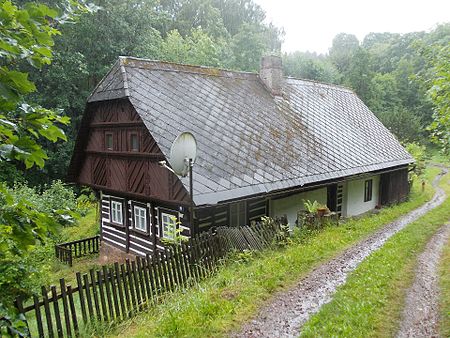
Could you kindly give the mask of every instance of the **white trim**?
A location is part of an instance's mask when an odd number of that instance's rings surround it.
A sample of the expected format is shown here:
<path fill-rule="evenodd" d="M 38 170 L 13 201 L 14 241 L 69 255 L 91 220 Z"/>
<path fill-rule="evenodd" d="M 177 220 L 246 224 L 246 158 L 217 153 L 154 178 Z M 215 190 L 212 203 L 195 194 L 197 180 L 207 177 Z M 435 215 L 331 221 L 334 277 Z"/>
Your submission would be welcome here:
<path fill-rule="evenodd" d="M 112 237 L 118 238 L 125 241 L 126 239 L 125 237 L 121 237 L 113 233 L 111 233 L 107 231 L 103 231 L 103 233 L 108 235 L 110 236 L 114 236 Z"/>
<path fill-rule="evenodd" d="M 130 246 L 129 250 L 134 251 L 134 252 L 139 254 L 143 256 L 146 256 L 146 253 L 139 251 L 131 247 Z"/>
<path fill-rule="evenodd" d="M 135 241 L 130 241 L 130 245 L 132 244 L 147 250 L 150 250 L 150 248 L 144 246 L 139 244 L 140 243 L 136 243 Z"/>
<path fill-rule="evenodd" d="M 126 245 L 125 245 L 121 243 L 119 243 L 108 238 L 104 238 L 105 241 L 108 242 L 113 243 L 120 246 L 124 248 L 126 248 Z"/>
<path fill-rule="evenodd" d="M 120 231 L 114 228 L 107 225 L 103 225 L 103 227 L 104 229 L 111 230 L 124 235 L 124 239 L 126 237 L 126 233 L 122 231 Z"/>

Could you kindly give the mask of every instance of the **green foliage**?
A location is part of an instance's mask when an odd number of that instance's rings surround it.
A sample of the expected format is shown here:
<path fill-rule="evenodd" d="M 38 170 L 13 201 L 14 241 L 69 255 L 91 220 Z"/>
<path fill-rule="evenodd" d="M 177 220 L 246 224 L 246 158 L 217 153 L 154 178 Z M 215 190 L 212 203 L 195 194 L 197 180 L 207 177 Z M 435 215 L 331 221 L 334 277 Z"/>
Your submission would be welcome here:
<path fill-rule="evenodd" d="M 320 203 L 315 200 L 313 202 L 309 200 L 303 200 L 304 206 L 305 209 L 308 213 L 313 214 L 317 213 L 317 211 L 320 207 L 321 206 Z"/>
<path fill-rule="evenodd" d="M 408 143 L 404 145 L 406 150 L 412 155 L 415 161 L 414 170 L 413 169 L 414 176 L 411 178 L 421 178 L 424 173 L 426 165 L 427 156 L 426 151 L 426 147 L 417 143 Z"/>
<path fill-rule="evenodd" d="M 51 143 L 61 140 L 66 140 L 66 135 L 60 126 L 68 124 L 69 118 L 62 116 L 58 112 L 27 102 L 28 95 L 36 90 L 36 86 L 28 77 L 27 67 L 38 69 L 51 63 L 54 37 L 60 33 L 54 26 L 71 20 L 81 13 L 95 9 L 81 2 L 70 0 L 60 3 L 65 10 L 59 11 L 38 3 L 27 3 L 19 7 L 8 0 L 0 0 L 0 32 L 1 38 L 0 47 L 0 162 L 14 160 L 24 164 L 27 169 L 36 166 L 43 167 L 47 156 L 40 143 L 43 139 Z M 33 250 L 37 242 L 43 243 L 51 233 L 56 231 L 58 224 L 53 215 L 36 210 L 36 201 L 28 201 L 26 194 L 16 194 L 3 183 L 0 183 L 0 302 L 1 332 L 23 330 L 23 325 L 12 306 L 12 301 L 16 296 L 30 294 L 29 278 L 35 268 L 26 262 L 25 258 L 28 253 Z M 65 219 L 71 211 L 55 209 L 52 214 Z"/>
<path fill-rule="evenodd" d="M 168 236 L 162 238 L 161 241 L 166 245 L 174 246 L 178 246 L 182 244 L 183 242 L 187 242 L 189 238 L 183 235 L 182 234 L 181 223 L 182 225 L 181 221 L 177 220 L 177 217 L 173 216 L 171 216 L 174 226 L 167 229 L 165 229 L 165 236 Z"/>
<path fill-rule="evenodd" d="M 427 93 L 434 106 L 433 121 L 428 128 L 431 132 L 431 140 L 441 148 L 444 153 L 449 154 L 450 152 L 450 45 L 448 44 L 444 46 L 433 46 L 430 52 L 429 58 L 430 58 L 432 76 L 431 81 L 432 85 Z"/>
<path fill-rule="evenodd" d="M 338 71 L 332 63 L 326 57 L 313 53 L 295 52 L 283 55 L 283 67 L 286 75 L 301 78 L 325 82 L 328 83 L 337 83 L 340 78 Z"/>

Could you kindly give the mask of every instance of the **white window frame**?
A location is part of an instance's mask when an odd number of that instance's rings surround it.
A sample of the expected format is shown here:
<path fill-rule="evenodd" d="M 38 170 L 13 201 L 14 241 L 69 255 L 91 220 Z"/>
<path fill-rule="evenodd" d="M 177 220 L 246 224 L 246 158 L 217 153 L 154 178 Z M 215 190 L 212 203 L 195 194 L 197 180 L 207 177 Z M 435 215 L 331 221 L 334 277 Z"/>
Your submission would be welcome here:
<path fill-rule="evenodd" d="M 147 212 L 147 208 L 135 205 L 133 206 L 134 224 L 134 228 L 137 230 L 147 233 L 148 231 Z M 142 222 L 143 220 L 143 228 L 142 226 L 141 228 Z"/>
<path fill-rule="evenodd" d="M 111 222 L 116 224 L 123 225 L 123 203 L 119 201 L 113 200 L 111 200 Z"/>
<path fill-rule="evenodd" d="M 167 227 L 169 226 L 173 226 L 174 228 L 174 230 L 176 230 L 177 224 L 177 219 L 173 220 L 173 218 L 178 218 L 174 215 L 169 213 L 161 212 L 161 225 L 162 237 L 168 239 L 173 239 L 175 238 L 171 235 L 168 235 L 166 232 Z M 166 217 L 166 221 L 165 219 Z"/>

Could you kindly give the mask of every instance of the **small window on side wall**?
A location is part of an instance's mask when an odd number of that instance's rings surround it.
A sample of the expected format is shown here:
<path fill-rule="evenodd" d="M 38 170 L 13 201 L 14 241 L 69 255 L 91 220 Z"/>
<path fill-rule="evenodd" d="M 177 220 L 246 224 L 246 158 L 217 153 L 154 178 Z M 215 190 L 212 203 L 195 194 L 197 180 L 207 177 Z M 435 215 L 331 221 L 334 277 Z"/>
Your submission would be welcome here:
<path fill-rule="evenodd" d="M 122 202 L 112 200 L 111 203 L 111 222 L 117 224 L 122 225 L 123 223 L 123 206 Z"/>
<path fill-rule="evenodd" d="M 373 180 L 371 179 L 365 181 L 364 199 L 364 202 L 367 202 L 372 200 L 372 186 Z"/>
<path fill-rule="evenodd" d="M 162 212 L 161 215 L 161 221 L 162 237 L 168 239 L 173 239 L 175 238 L 176 226 L 176 216 L 166 213 Z"/>
<path fill-rule="evenodd" d="M 147 226 L 147 209 L 143 207 L 136 206 L 135 205 L 133 209 L 134 213 L 134 224 L 136 229 L 145 232 L 147 232 L 148 227 Z"/>
<path fill-rule="evenodd" d="M 113 150 L 114 145 L 113 144 L 113 134 L 109 132 L 108 132 L 106 133 L 105 134 L 105 149 L 108 150 Z"/>
<path fill-rule="evenodd" d="M 130 150 L 136 152 L 138 152 L 140 150 L 139 147 L 139 138 L 137 133 L 131 133 L 130 136 Z"/>

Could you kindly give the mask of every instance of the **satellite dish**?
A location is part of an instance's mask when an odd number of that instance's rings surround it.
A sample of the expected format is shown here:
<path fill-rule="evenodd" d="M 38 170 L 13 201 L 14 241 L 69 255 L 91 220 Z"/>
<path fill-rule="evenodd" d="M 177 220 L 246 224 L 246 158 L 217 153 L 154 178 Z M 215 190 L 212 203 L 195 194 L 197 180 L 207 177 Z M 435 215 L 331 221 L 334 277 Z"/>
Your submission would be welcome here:
<path fill-rule="evenodd" d="M 177 175 L 184 177 L 189 173 L 189 161 L 190 159 L 192 164 L 195 162 L 197 150 L 197 145 L 196 140 L 192 133 L 188 132 L 184 132 L 177 136 L 177 137 L 172 144 L 170 152 L 170 163 L 173 170 Z"/>

